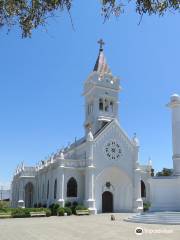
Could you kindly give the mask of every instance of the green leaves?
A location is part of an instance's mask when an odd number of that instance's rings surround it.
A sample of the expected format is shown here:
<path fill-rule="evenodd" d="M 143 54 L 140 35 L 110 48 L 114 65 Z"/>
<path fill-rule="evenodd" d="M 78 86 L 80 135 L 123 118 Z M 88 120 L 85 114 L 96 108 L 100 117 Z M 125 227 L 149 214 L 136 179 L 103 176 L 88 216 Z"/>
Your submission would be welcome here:
<path fill-rule="evenodd" d="M 45 26 L 49 17 L 54 17 L 57 10 L 62 11 L 67 10 L 69 14 L 72 7 L 73 0 L 0 0 L 0 27 L 6 26 L 10 30 L 14 25 L 18 25 L 21 29 L 23 38 L 31 37 L 33 28 L 34 29 L 40 26 Z M 136 12 L 141 15 L 146 14 L 150 15 L 155 14 L 160 16 L 164 15 L 166 11 L 180 11 L 180 0 L 135 0 L 134 3 L 136 8 Z M 123 13 L 124 9 L 124 3 L 126 3 L 126 7 L 131 0 L 127 1 L 117 0 L 101 0 L 101 14 L 106 22 L 112 15 L 116 16 L 116 17 Z"/>
<path fill-rule="evenodd" d="M 144 14 L 148 14 L 150 15 L 154 14 L 159 15 L 164 15 L 165 12 L 169 10 L 170 11 L 180 11 L 180 0 L 137 0 L 136 3 L 136 10 L 140 15 Z"/>
<path fill-rule="evenodd" d="M 0 27 L 5 26 L 10 30 L 14 25 L 18 25 L 21 28 L 22 32 L 22 38 L 31 37 L 32 31 L 34 29 L 41 25 L 45 25 L 47 17 L 54 15 L 51 13 L 54 12 L 59 9 L 61 11 L 65 9 L 65 8 L 69 11 L 71 7 L 72 1 L 73 0 L 0 0 Z"/>

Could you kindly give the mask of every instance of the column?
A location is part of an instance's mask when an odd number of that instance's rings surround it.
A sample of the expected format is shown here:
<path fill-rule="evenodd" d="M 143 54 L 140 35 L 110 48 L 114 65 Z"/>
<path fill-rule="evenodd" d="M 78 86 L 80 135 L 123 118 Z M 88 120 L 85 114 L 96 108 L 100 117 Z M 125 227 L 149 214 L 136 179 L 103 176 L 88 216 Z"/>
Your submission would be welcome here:
<path fill-rule="evenodd" d="M 180 177 L 180 96 L 176 94 L 174 94 L 171 96 L 170 103 L 167 104 L 168 107 L 171 108 L 172 114 L 172 135 L 173 153 L 173 157 L 172 155 L 173 163 L 174 175 L 179 175 Z"/>
<path fill-rule="evenodd" d="M 142 171 L 138 168 L 134 170 L 134 194 L 133 209 L 134 212 L 142 212 L 143 210 L 143 201 L 141 197 L 141 178 L 140 171 Z"/>
<path fill-rule="evenodd" d="M 141 170 L 140 170 L 138 161 L 139 159 L 139 150 L 140 146 L 139 141 L 135 133 L 132 141 L 134 145 L 134 171 L 133 194 L 133 212 L 142 212 L 143 210 L 143 201 L 141 197 Z"/>
<path fill-rule="evenodd" d="M 59 173 L 58 184 L 57 182 L 58 187 L 58 191 L 57 193 L 59 197 L 58 202 L 61 207 L 64 207 L 64 156 L 63 152 L 61 152 L 60 157 L 59 161 L 60 159 Z"/>
<path fill-rule="evenodd" d="M 24 195 L 24 184 L 22 180 L 19 180 L 19 194 L 18 207 L 21 208 L 25 208 Z"/>
<path fill-rule="evenodd" d="M 95 184 L 94 181 L 94 173 L 95 167 L 93 161 L 93 145 L 94 139 L 91 131 L 90 130 L 87 136 L 87 158 L 86 167 L 85 184 L 85 194 L 86 199 L 85 203 L 89 210 L 91 214 L 96 214 L 97 212 L 97 210 L 95 206 L 94 191 Z"/>

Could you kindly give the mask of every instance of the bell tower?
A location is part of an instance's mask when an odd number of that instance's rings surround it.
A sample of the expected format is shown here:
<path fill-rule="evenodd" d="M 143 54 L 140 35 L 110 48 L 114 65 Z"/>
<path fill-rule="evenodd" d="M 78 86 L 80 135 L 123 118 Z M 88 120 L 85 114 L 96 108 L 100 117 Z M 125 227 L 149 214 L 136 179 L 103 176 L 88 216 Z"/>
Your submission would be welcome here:
<path fill-rule="evenodd" d="M 90 128 L 93 135 L 103 128 L 107 123 L 114 119 L 118 119 L 118 94 L 121 89 L 118 78 L 113 76 L 109 67 L 106 61 L 103 48 L 104 43 L 101 38 L 98 42 L 100 46 L 98 56 L 94 67 L 92 72 L 89 76 L 85 82 L 84 87 L 84 92 L 83 94 L 85 98 L 85 120 L 84 125 L 86 134 L 88 133 Z"/>

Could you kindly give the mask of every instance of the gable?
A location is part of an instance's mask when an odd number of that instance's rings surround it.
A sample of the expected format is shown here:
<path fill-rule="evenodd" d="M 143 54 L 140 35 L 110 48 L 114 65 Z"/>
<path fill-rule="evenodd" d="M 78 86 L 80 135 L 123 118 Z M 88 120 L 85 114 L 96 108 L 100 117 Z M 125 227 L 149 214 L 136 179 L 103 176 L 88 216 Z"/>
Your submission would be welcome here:
<path fill-rule="evenodd" d="M 107 125 L 104 129 L 102 129 L 96 137 L 95 135 L 94 144 L 94 160 L 97 171 L 99 171 L 106 167 L 111 166 L 117 166 L 123 169 L 127 172 L 132 173 L 133 171 L 133 166 L 135 154 L 135 150 L 134 145 L 127 135 L 121 128 L 117 120 L 113 120 L 112 122 Z"/>

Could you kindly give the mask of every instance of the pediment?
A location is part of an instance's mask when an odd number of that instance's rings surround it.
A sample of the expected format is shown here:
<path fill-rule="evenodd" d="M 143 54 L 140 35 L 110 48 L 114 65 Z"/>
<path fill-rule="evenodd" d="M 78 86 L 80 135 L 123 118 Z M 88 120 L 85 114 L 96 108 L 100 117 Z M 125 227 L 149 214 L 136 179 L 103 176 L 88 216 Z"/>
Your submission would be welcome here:
<path fill-rule="evenodd" d="M 102 142 L 107 141 L 111 139 L 116 139 L 122 143 L 126 145 L 133 150 L 134 146 L 133 142 L 131 140 L 126 133 L 120 126 L 118 121 L 116 119 L 111 122 L 103 129 L 99 133 L 95 138 L 95 144 L 99 144 L 97 143 L 104 141 Z"/>

